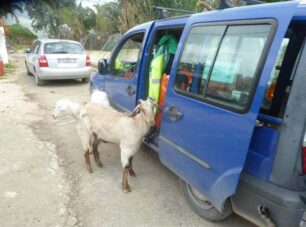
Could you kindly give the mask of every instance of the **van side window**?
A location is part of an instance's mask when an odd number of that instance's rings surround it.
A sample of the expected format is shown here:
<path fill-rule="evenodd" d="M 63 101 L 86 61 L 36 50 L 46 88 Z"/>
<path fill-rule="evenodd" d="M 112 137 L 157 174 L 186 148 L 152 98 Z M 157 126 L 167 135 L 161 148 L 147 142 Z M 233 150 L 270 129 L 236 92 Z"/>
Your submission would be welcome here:
<path fill-rule="evenodd" d="M 182 86 L 179 80 L 176 81 L 176 89 L 196 95 L 197 98 L 231 108 L 231 109 L 244 110 L 251 95 L 259 62 L 271 29 L 271 25 L 265 24 L 255 24 L 251 25 L 237 25 L 206 27 L 196 27 L 196 29 L 201 30 L 201 34 L 196 38 L 202 40 L 190 49 L 189 44 L 189 37 L 195 33 L 191 32 L 184 48 L 179 68 L 180 72 L 186 67 L 185 52 L 192 52 L 195 54 L 189 58 L 188 66 L 191 70 L 188 71 L 189 75 L 187 85 Z M 215 32 L 220 31 L 212 35 L 207 32 L 207 28 Z"/>
<path fill-rule="evenodd" d="M 126 39 L 114 58 L 113 59 L 111 66 L 111 73 L 113 76 L 120 77 L 123 79 L 128 79 L 132 78 L 135 72 L 143 40 L 144 36 L 144 33 L 139 33 L 131 35 L 129 38 Z"/>
<path fill-rule="evenodd" d="M 211 64 L 213 61 L 215 56 L 223 34 L 225 33 L 226 26 L 205 26 L 207 27 L 200 26 L 202 27 L 193 27 L 191 30 L 186 42 L 179 64 L 175 82 L 175 88 L 178 90 L 184 91 L 197 96 L 204 97 L 205 84 L 203 80 L 203 73 L 211 71 Z"/>

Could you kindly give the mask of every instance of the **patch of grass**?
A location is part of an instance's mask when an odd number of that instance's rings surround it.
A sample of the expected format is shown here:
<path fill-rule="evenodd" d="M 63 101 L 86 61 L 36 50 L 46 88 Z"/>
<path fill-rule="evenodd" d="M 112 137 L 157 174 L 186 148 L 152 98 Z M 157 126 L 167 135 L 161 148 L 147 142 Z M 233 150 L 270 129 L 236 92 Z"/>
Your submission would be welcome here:
<path fill-rule="evenodd" d="M 22 50 L 30 48 L 31 47 L 27 45 L 17 44 L 15 46 L 16 50 Z"/>
<path fill-rule="evenodd" d="M 10 63 L 8 64 L 4 64 L 5 75 L 6 74 L 11 74 L 15 71 L 17 67 L 14 65 Z"/>

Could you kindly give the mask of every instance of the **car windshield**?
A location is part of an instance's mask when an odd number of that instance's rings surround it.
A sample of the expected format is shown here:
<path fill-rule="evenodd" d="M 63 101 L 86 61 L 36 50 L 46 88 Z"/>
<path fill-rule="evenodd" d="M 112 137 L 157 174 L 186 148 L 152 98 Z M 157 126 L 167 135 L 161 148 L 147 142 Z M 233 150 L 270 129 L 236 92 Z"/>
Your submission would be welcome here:
<path fill-rule="evenodd" d="M 83 54 L 84 52 L 84 51 L 81 45 L 76 43 L 64 42 L 49 42 L 51 43 L 46 43 L 44 46 L 44 53 L 47 54 Z"/>

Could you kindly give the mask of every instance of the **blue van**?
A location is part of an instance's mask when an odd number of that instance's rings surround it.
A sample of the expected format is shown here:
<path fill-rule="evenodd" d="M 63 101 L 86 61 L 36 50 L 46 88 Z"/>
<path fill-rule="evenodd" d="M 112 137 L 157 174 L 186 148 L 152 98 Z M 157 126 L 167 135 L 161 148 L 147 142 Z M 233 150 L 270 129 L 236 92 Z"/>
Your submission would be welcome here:
<path fill-rule="evenodd" d="M 148 95 L 148 83 L 150 63 L 153 58 L 157 43 L 164 35 L 173 35 L 178 43 L 176 53 L 169 62 L 169 79 L 159 134 L 152 140 L 145 142 L 154 150 L 158 152 L 161 162 L 179 177 L 182 190 L 191 208 L 200 216 L 211 221 L 220 221 L 234 212 L 258 225 L 281 226 L 301 226 L 305 224 L 303 217 L 306 206 L 306 144 L 304 140 L 306 121 L 306 43 L 306 5 L 295 1 L 287 2 L 232 8 L 149 22 L 135 27 L 125 33 L 112 52 L 109 58 L 99 60 L 98 72 L 91 77 L 90 90 L 99 89 L 107 92 L 112 105 L 122 111 L 132 111 L 135 107 L 138 99 L 146 99 Z M 120 62 L 124 70 L 119 70 L 116 65 Z M 187 79 L 186 70 L 191 75 Z"/>

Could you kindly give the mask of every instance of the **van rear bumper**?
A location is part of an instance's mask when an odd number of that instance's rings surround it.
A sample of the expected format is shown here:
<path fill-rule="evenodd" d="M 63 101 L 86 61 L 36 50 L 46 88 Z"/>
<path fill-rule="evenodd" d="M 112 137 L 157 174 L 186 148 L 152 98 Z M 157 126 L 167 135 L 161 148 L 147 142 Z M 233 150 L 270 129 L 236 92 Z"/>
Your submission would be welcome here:
<path fill-rule="evenodd" d="M 235 212 L 256 224 L 264 227 L 266 224 L 260 217 L 256 208 L 260 205 L 264 205 L 269 209 L 271 218 L 278 227 L 286 226 L 299 226 L 299 225 L 303 218 L 303 214 L 306 207 L 305 203 L 306 199 L 306 191 L 294 191 L 283 188 L 247 174 L 242 172 L 239 185 L 236 194 L 232 198 L 232 205 Z"/>

